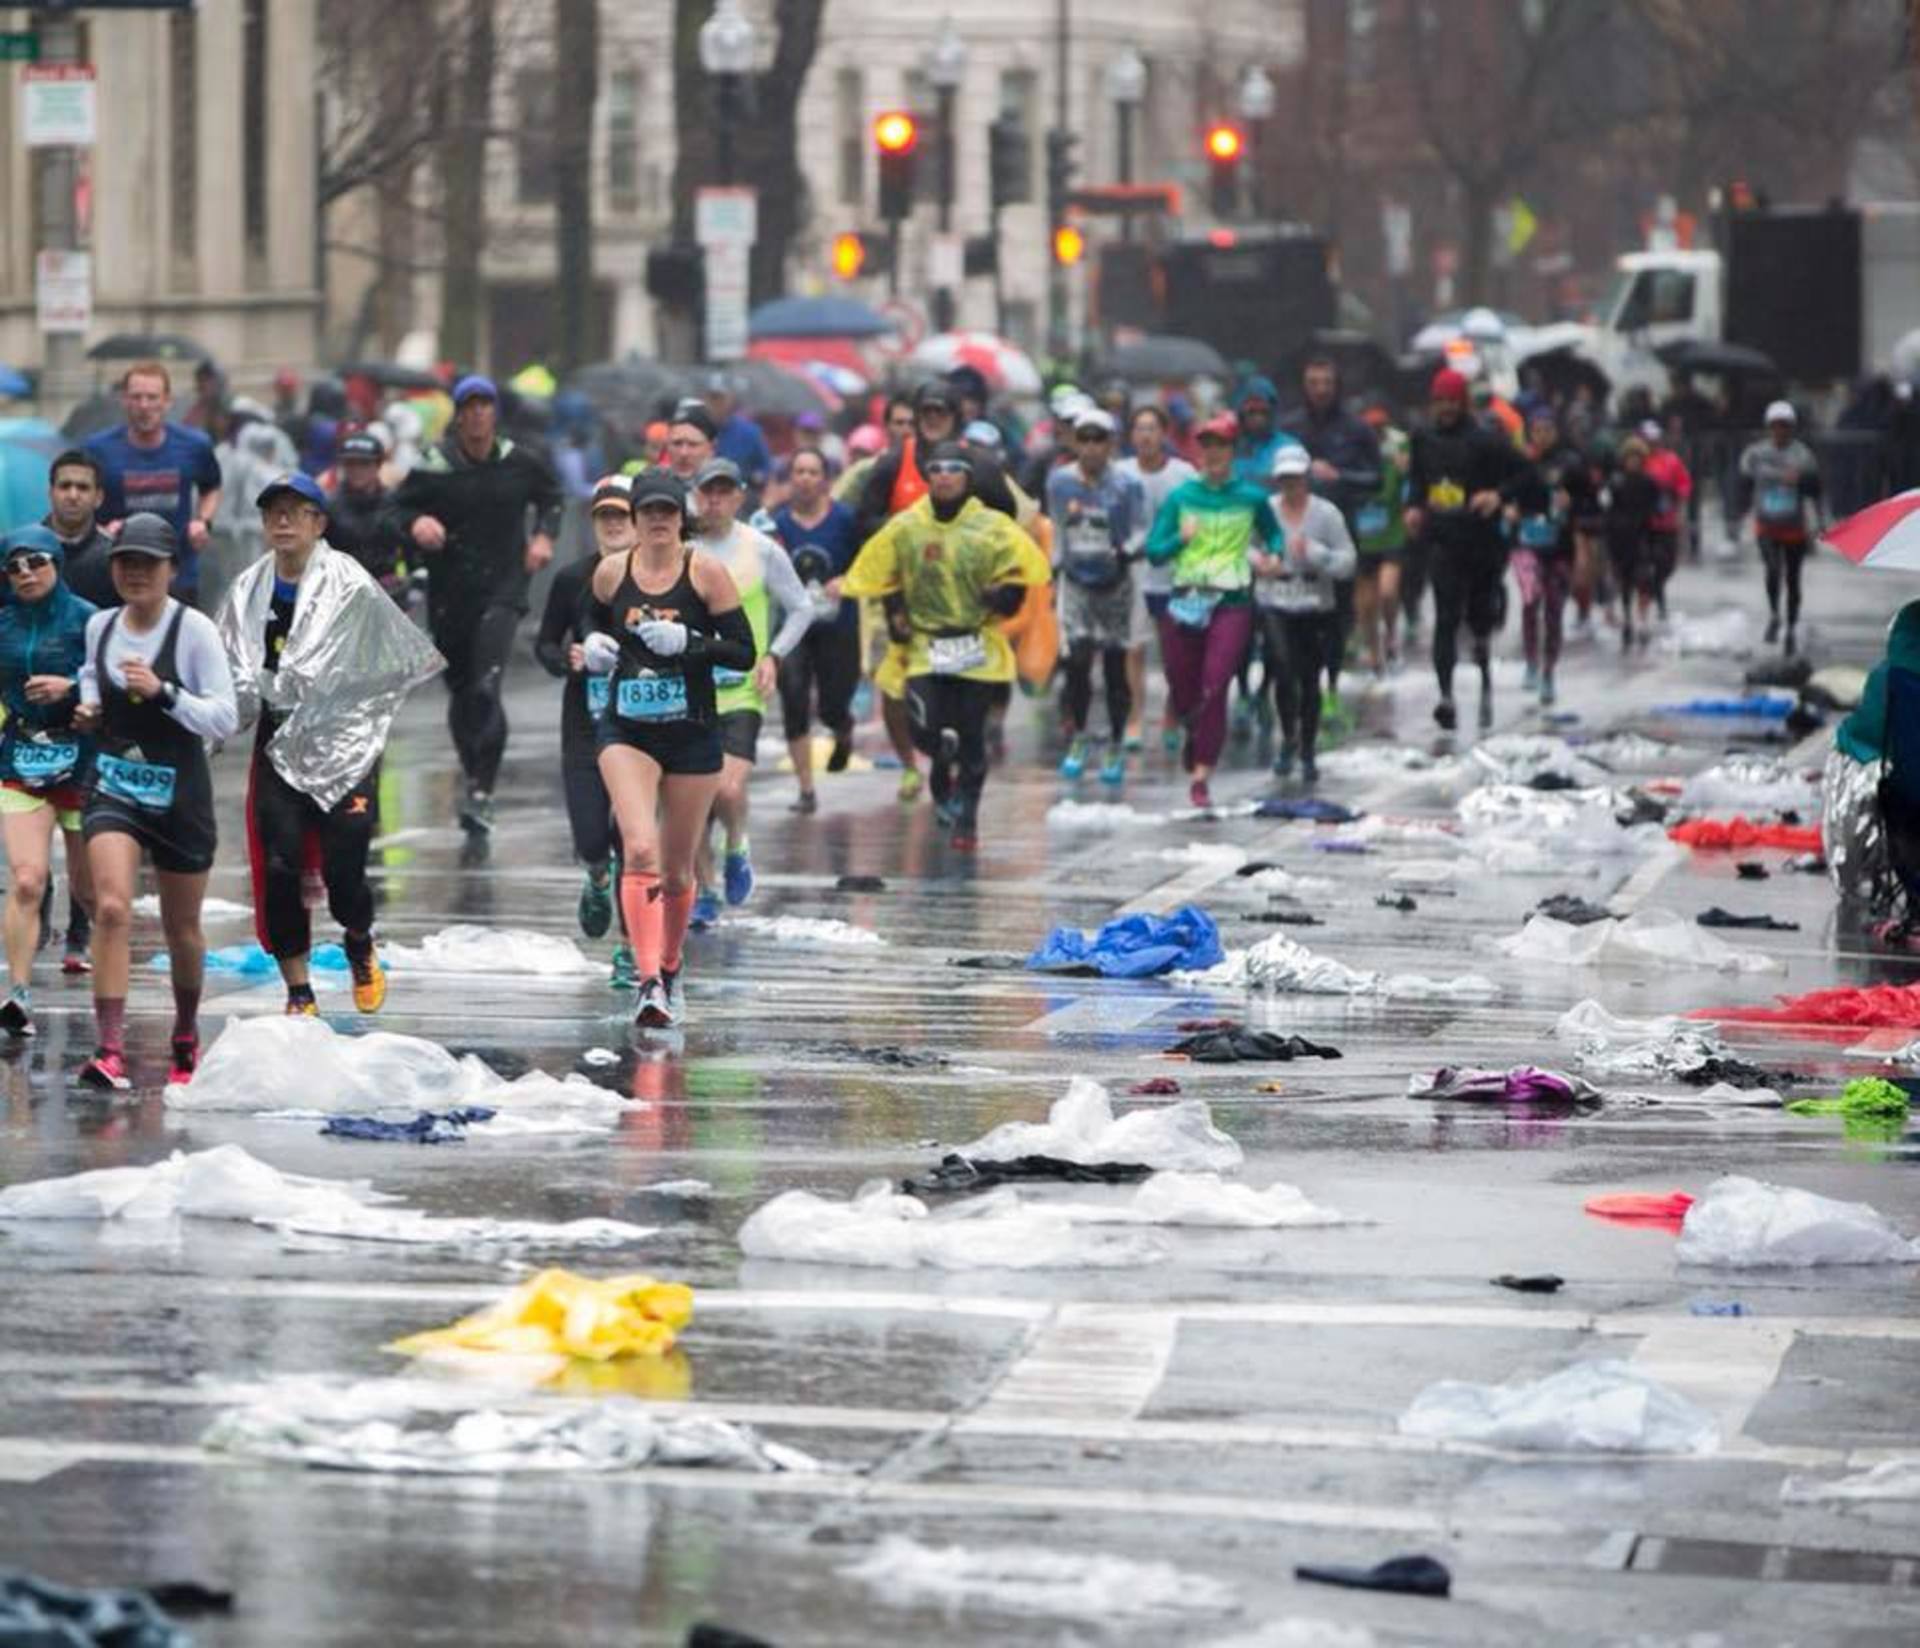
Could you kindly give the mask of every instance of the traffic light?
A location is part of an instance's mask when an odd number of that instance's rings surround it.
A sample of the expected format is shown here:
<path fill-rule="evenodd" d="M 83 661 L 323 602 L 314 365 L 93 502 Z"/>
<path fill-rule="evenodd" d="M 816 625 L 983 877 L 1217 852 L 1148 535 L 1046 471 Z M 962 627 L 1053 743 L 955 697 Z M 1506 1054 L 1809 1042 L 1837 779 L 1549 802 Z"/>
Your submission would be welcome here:
<path fill-rule="evenodd" d="M 1210 205 L 1215 216 L 1223 218 L 1235 216 L 1239 209 L 1241 168 L 1244 146 L 1242 133 L 1232 124 L 1218 123 L 1207 129 L 1205 144 L 1209 165 Z"/>
<path fill-rule="evenodd" d="M 689 243 L 677 243 L 652 248 L 647 255 L 645 283 L 648 294 L 661 303 L 678 307 L 694 307 L 703 300 L 705 289 L 705 259 L 702 247 Z"/>
<path fill-rule="evenodd" d="M 865 231 L 847 231 L 835 235 L 830 246 L 829 261 L 833 276 L 844 281 L 887 274 L 890 267 L 890 247 L 886 236 Z"/>
<path fill-rule="evenodd" d="M 878 116 L 873 125 L 874 140 L 879 153 L 879 212 L 884 221 L 898 223 L 911 215 L 915 180 L 918 128 L 913 116 L 903 111 L 889 111 Z"/>
<path fill-rule="evenodd" d="M 990 194 L 992 208 L 996 210 L 1028 200 L 1031 194 L 1026 132 L 1015 114 L 1003 114 L 988 126 Z"/>
<path fill-rule="evenodd" d="M 1086 249 L 1085 235 L 1077 226 L 1069 223 L 1059 225 L 1053 232 L 1053 255 L 1056 263 L 1063 267 L 1073 267 L 1083 260 Z"/>
<path fill-rule="evenodd" d="M 1058 128 L 1048 130 L 1046 138 L 1047 162 L 1047 201 L 1049 222 L 1058 225 L 1064 220 L 1068 193 L 1079 167 L 1074 152 L 1080 142 L 1077 135 Z"/>

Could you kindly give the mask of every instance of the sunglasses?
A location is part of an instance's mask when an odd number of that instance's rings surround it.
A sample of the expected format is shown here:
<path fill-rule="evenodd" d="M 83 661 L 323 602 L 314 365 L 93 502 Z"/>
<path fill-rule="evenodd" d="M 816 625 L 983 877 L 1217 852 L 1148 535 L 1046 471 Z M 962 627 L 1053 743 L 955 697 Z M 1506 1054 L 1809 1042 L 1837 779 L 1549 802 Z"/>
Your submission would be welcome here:
<path fill-rule="evenodd" d="M 953 460 L 942 460 L 929 463 L 926 467 L 926 473 L 929 477 L 945 475 L 971 475 L 971 467 L 965 463 Z"/>
<path fill-rule="evenodd" d="M 41 571 L 53 564 L 53 556 L 43 552 L 26 552 L 7 558 L 6 569 L 9 575 L 16 575 Z"/>

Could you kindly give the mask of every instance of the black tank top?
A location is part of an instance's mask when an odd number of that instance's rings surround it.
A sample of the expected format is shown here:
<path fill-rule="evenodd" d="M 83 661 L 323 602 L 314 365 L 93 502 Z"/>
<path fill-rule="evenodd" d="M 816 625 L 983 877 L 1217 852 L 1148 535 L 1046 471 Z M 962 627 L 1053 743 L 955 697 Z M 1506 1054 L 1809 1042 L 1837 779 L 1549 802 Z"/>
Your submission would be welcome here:
<path fill-rule="evenodd" d="M 677 621 L 696 634 L 714 634 L 713 617 L 691 579 L 691 551 L 685 551 L 674 584 L 658 595 L 641 589 L 635 579 L 631 552 L 610 607 L 622 656 L 614 672 L 610 713 L 626 724 L 662 718 L 654 715 L 629 713 L 650 702 L 657 708 L 659 689 L 643 689 L 641 702 L 634 698 L 635 689 L 627 688 L 625 713 L 622 709 L 622 682 L 685 682 L 685 715 L 664 717 L 665 721 L 709 725 L 717 719 L 710 664 L 681 657 L 663 658 L 647 648 L 633 632 L 648 619 Z"/>
<path fill-rule="evenodd" d="M 141 697 L 114 683 L 106 667 L 107 652 L 125 609 L 117 609 L 103 628 L 93 660 L 101 697 L 101 715 L 97 740 L 100 756 L 130 763 L 133 770 L 114 780 L 109 771 L 112 759 L 102 760 L 95 784 L 112 799 L 144 798 L 158 769 L 164 794 L 171 797 L 156 810 L 178 812 L 212 829 L 213 801 L 210 765 L 202 737 L 177 721 L 158 699 Z M 178 637 L 187 608 L 176 603 L 151 669 L 162 682 L 181 688 L 176 658 Z"/>

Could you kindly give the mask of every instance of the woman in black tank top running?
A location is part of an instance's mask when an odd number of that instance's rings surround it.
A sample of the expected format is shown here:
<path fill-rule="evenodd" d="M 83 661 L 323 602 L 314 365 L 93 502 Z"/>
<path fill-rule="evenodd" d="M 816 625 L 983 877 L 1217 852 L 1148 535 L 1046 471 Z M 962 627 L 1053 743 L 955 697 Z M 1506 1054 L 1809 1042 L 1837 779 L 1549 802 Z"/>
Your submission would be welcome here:
<path fill-rule="evenodd" d="M 682 950 L 694 893 L 694 856 L 719 780 L 722 762 L 714 705 L 713 667 L 748 670 L 755 660 L 752 632 L 730 575 L 721 563 L 686 546 L 685 488 L 669 471 L 654 468 L 631 480 L 613 477 L 597 485 L 590 510 L 602 555 L 591 588 L 598 628 L 582 644 L 588 671 L 609 681 L 598 729 L 600 769 L 611 799 L 622 843 L 621 905 L 634 954 L 636 1026 L 669 1027 L 679 1018 Z"/>

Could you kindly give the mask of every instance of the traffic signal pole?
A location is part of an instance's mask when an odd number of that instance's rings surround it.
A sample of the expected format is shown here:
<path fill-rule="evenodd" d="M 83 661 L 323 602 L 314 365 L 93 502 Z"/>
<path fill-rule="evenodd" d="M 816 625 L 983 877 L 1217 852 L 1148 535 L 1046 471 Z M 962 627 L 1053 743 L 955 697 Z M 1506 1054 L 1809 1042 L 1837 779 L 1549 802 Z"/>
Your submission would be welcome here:
<path fill-rule="evenodd" d="M 1057 360 L 1064 360 L 1070 351 L 1067 271 L 1052 254 L 1054 235 L 1063 224 L 1065 207 L 1053 158 L 1057 145 L 1062 153 L 1068 135 L 1070 55 L 1070 0 L 1055 0 L 1054 37 L 1055 105 L 1052 141 L 1049 145 L 1049 173 L 1048 352 Z"/>

